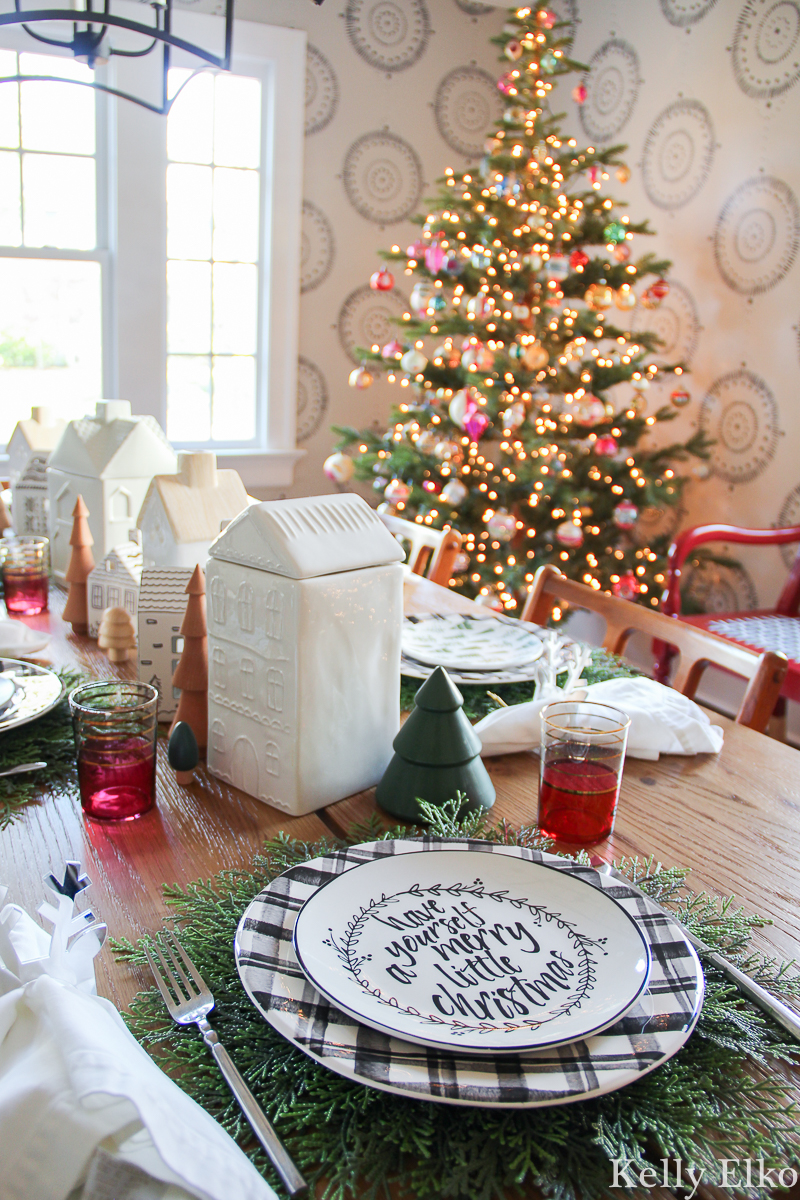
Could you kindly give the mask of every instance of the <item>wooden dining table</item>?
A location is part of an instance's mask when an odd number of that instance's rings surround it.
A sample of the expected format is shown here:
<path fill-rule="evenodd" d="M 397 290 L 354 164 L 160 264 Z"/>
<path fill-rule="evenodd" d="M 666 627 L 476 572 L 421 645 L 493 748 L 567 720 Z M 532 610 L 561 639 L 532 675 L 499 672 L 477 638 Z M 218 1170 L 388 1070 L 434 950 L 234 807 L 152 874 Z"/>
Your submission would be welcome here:
<path fill-rule="evenodd" d="M 86 900 L 114 937 L 135 938 L 159 928 L 168 910 L 162 892 L 163 884 L 184 885 L 230 868 L 246 868 L 265 841 L 280 831 L 305 842 L 345 835 L 352 825 L 377 812 L 387 828 L 396 822 L 377 811 L 372 789 L 304 816 L 290 817 L 198 769 L 190 787 L 179 787 L 166 761 L 166 741 L 159 739 L 156 808 L 136 821 L 104 824 L 83 819 L 75 789 L 46 789 L 0 835 L 0 884 L 8 887 L 7 899 L 34 913 L 44 898 L 43 875 L 61 870 L 65 860 L 79 860 L 92 882 Z M 633 855 L 691 868 L 690 887 L 726 897 L 734 893 L 738 903 L 774 922 L 755 932 L 756 947 L 779 958 L 800 957 L 800 751 L 712 713 L 726 736 L 721 752 L 690 757 L 666 756 L 657 761 L 626 760 L 614 835 L 592 850 L 608 860 Z M 75 635 L 60 617 L 64 594 L 53 588 L 49 612 L 26 620 L 31 627 L 47 631 L 52 638 L 40 661 L 58 668 L 77 667 L 93 677 L 134 676 L 134 664 L 112 665 L 93 639 Z M 498 794 L 489 818 L 515 826 L 536 824 L 539 761 L 532 754 L 515 754 L 485 760 Z M 456 612 L 488 614 L 486 608 L 415 575 L 404 582 L 405 613 Z M 119 964 L 107 946 L 96 961 L 98 991 L 123 1009 L 150 980 L 140 968 Z"/>

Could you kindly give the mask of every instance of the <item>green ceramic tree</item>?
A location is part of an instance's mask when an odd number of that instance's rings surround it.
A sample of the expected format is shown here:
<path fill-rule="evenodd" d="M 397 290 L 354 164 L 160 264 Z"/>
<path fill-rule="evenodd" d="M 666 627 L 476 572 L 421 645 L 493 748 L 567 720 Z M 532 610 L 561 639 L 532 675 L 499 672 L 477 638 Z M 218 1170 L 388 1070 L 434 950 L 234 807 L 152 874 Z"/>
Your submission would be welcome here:
<path fill-rule="evenodd" d="M 495 790 L 480 756 L 481 742 L 462 710 L 463 698 L 444 668 L 438 667 L 415 695 L 415 707 L 393 742 L 395 753 L 376 791 L 377 802 L 388 813 L 404 819 L 419 820 L 422 814 L 417 801 L 423 800 L 430 804 L 441 805 L 457 797 L 459 791 L 468 798 L 463 813 L 490 808 L 495 801 Z"/>

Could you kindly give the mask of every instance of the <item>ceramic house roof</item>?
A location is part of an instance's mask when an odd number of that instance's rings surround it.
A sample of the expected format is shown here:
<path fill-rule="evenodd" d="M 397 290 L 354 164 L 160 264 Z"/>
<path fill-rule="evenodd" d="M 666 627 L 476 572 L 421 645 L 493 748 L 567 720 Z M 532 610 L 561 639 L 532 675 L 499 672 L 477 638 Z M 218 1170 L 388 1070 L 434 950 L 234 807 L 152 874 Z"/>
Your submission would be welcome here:
<path fill-rule="evenodd" d="M 17 489 L 21 487 L 36 490 L 47 490 L 47 470 L 48 456 L 44 454 L 35 454 L 30 459 L 16 485 Z"/>
<path fill-rule="evenodd" d="M 140 528 L 151 505 L 161 505 L 176 544 L 212 541 L 220 532 L 221 522 L 230 520 L 248 506 L 250 499 L 238 473 L 234 470 L 216 470 L 216 486 L 192 486 L 180 475 L 159 475 L 153 479 L 141 507 L 137 523 Z"/>
<path fill-rule="evenodd" d="M 143 565 L 141 546 L 134 542 L 127 542 L 112 548 L 95 570 L 113 574 L 123 573 L 139 586 L 141 580 Z"/>
<path fill-rule="evenodd" d="M 160 426 L 151 416 L 132 416 L 128 407 L 127 414 L 103 420 L 99 413 L 94 417 L 88 416 L 68 423 L 50 458 L 49 466 L 80 477 L 109 479 L 150 477 L 158 473 L 173 473 L 177 467 L 176 455 Z"/>
<path fill-rule="evenodd" d="M 139 612 L 155 612 L 183 614 L 187 604 L 186 586 L 193 573 L 193 568 L 173 568 L 145 567 L 142 572 L 139 599 Z"/>
<path fill-rule="evenodd" d="M 54 420 L 52 424 L 45 425 L 34 419 L 28 418 L 18 422 L 9 440 L 8 446 L 9 454 L 23 446 L 32 451 L 42 450 L 48 453 L 53 450 L 63 433 L 66 423 L 61 419 Z"/>
<path fill-rule="evenodd" d="M 352 493 L 335 495 L 268 501 L 253 505 L 238 515 L 212 543 L 208 554 L 213 558 L 256 568 L 297 579 L 307 578 L 400 561 L 404 556 L 400 546 L 377 515 L 361 497 Z"/>

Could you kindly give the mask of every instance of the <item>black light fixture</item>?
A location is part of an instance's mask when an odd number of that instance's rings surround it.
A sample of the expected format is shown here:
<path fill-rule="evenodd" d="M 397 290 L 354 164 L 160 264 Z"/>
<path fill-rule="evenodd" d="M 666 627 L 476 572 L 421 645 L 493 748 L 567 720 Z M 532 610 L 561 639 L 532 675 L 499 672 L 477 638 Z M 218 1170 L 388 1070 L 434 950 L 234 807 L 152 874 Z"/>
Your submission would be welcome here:
<path fill-rule="evenodd" d="M 149 24 L 114 15 L 111 11 L 111 0 L 102 0 L 96 8 L 92 0 L 74 0 L 75 8 L 23 9 L 20 0 L 14 0 L 14 11 L 0 14 L 0 26 L 21 25 L 27 34 L 38 42 L 68 50 L 75 58 L 93 69 L 106 63 L 114 56 L 131 58 L 147 56 L 161 47 L 163 68 L 161 104 L 157 104 L 98 81 L 73 81 L 79 86 L 87 86 L 130 101 L 158 114 L 166 115 L 181 89 L 170 98 L 168 94 L 168 74 L 170 67 L 171 50 L 175 48 L 199 59 L 198 68 L 211 67 L 230 71 L 233 27 L 234 0 L 225 0 L 224 26 L 224 52 L 219 56 L 172 33 L 172 0 L 150 0 L 147 6 L 153 12 L 153 22 Z M 140 49 L 124 49 L 111 45 L 110 31 L 114 29 L 122 29 L 142 36 L 146 42 Z M 61 40 L 35 31 L 34 26 L 47 24 L 72 25 L 72 36 Z M 57 75 L 17 75 L 0 78 L 0 84 L 7 82 L 50 81 Z"/>

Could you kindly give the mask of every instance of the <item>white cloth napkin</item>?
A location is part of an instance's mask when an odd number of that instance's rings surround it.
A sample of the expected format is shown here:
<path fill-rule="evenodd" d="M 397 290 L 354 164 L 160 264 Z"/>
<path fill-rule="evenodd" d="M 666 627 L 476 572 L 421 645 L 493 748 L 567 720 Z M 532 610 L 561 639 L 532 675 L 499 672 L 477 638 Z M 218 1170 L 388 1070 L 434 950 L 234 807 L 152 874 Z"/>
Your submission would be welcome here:
<path fill-rule="evenodd" d="M 567 694 L 548 689 L 543 697 L 521 704 L 495 710 L 473 726 L 481 740 L 483 757 L 529 750 L 538 752 L 540 743 L 540 712 L 546 704 L 558 699 L 586 699 L 610 705 L 626 713 L 631 720 L 626 753 L 631 757 L 656 761 L 661 753 L 687 755 L 720 751 L 723 743 L 723 729 L 711 724 L 709 717 L 691 700 L 676 691 L 647 678 L 636 677 L 607 680 Z"/>
<path fill-rule="evenodd" d="M 100 1177 L 109 1175 L 109 1157 L 116 1163 L 118 1177 L 134 1181 L 132 1186 L 114 1187 L 114 1200 L 153 1197 L 178 1200 L 188 1196 L 208 1200 L 275 1200 L 275 1194 L 219 1124 L 163 1073 L 131 1035 L 111 1002 L 95 996 L 90 939 L 100 946 L 90 927 L 67 947 L 66 936 L 52 939 L 22 909 L 8 904 L 0 912 L 0 1200 L 73 1200 L 104 1195 Z M 59 911 L 46 906 L 39 912 L 63 919 L 85 926 L 86 917 L 74 917 L 71 900 L 59 896 Z M 0 886 L 0 905 L 7 890 Z"/>

